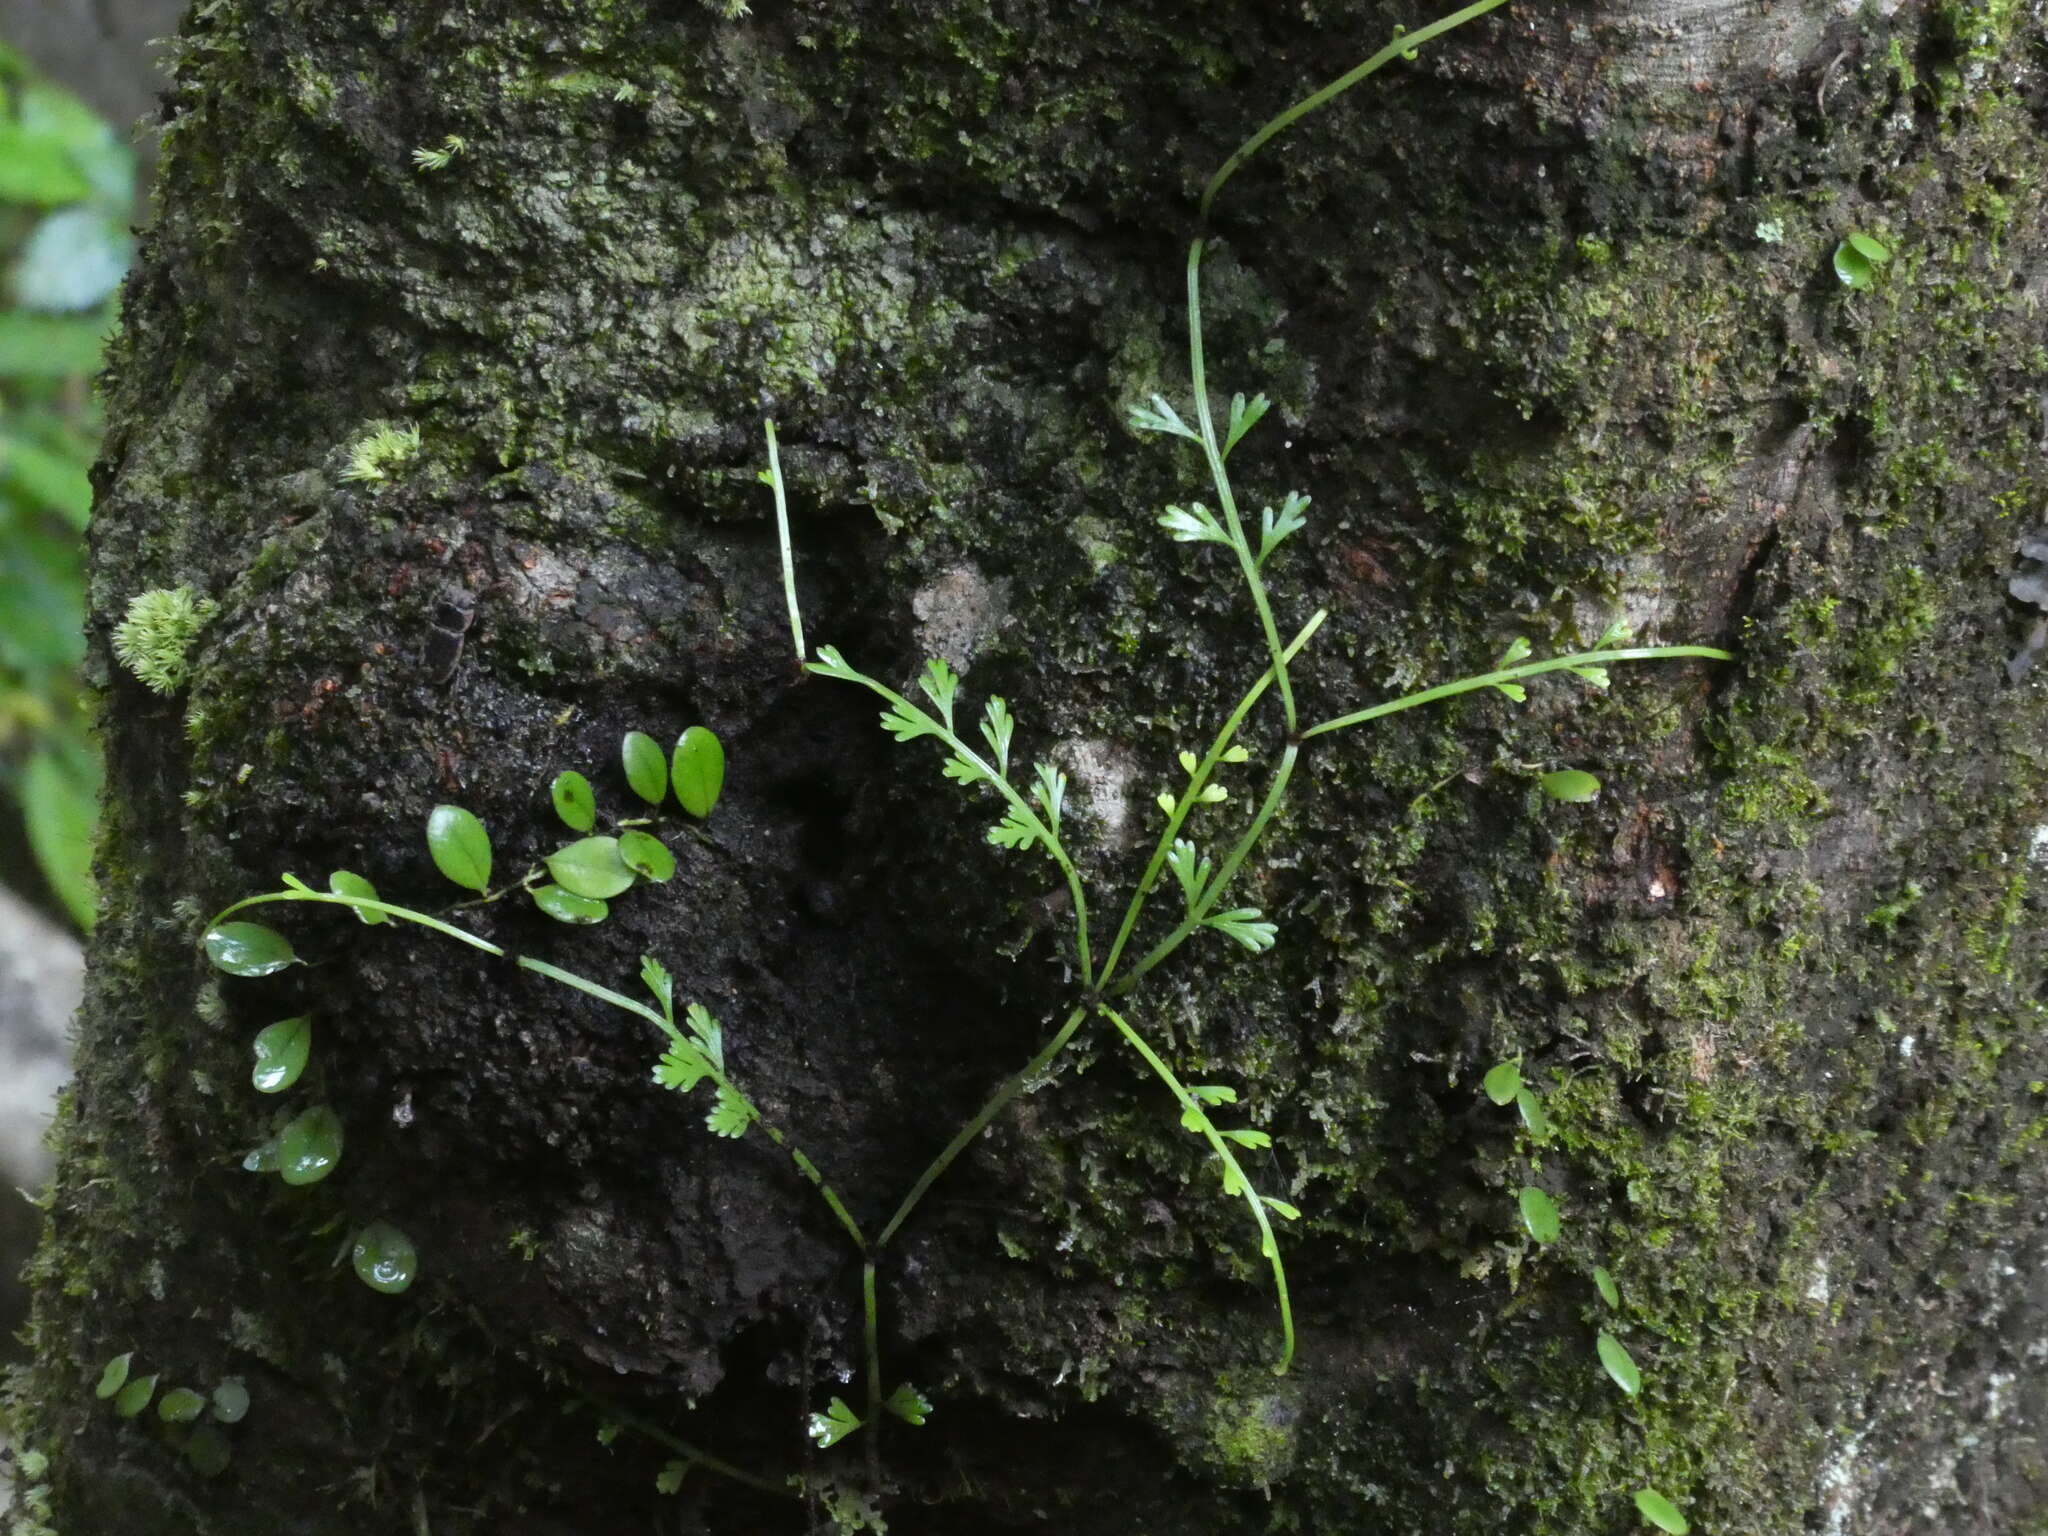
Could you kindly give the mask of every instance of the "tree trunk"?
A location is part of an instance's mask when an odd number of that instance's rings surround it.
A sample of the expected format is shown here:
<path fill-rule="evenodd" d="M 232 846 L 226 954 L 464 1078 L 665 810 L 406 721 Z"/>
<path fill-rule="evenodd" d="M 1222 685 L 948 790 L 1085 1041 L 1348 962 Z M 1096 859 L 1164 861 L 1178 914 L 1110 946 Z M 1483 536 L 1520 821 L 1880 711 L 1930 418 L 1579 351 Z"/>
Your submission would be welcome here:
<path fill-rule="evenodd" d="M 1265 566 L 1282 638 L 1331 610 L 1290 673 L 1304 724 L 1489 666 L 1518 637 L 1566 653 L 1625 618 L 1646 644 L 1725 644 L 1739 659 L 1615 666 L 1608 694 L 1563 674 L 1303 741 L 1292 791 L 1228 894 L 1279 925 L 1266 956 L 1202 933 L 1117 1004 L 1183 1082 L 1235 1089 L 1215 1123 L 1269 1131 L 1246 1173 L 1303 1214 L 1280 1233 L 1300 1340 L 1291 1371 L 1257 1231 L 1165 1087 L 1099 1015 L 875 1251 L 884 1389 L 915 1381 L 937 1409 L 816 1449 L 803 1428 L 835 1395 L 868 1417 L 860 1258 L 833 1214 L 759 1130 L 728 1140 L 648 1078 L 663 1039 L 628 1013 L 425 931 L 308 905 L 259 909 L 310 963 L 261 980 L 222 979 L 198 947 L 208 916 L 240 897 L 353 869 L 395 903 L 447 912 L 422 829 L 439 802 L 483 818 L 503 881 L 564 842 L 548 784 L 580 768 L 610 815 L 630 814 L 619 738 L 707 724 L 724 738 L 730 782 L 709 820 L 663 819 L 679 878 L 623 894 L 600 926 L 558 927 L 517 895 L 449 919 L 634 996 L 643 953 L 721 1020 L 732 1075 L 828 1178 L 870 1240 L 944 1143 L 1089 995 L 1054 864 L 987 845 L 995 797 L 942 780 L 932 742 L 891 743 L 868 692 L 793 667 L 760 430 L 779 422 L 808 631 L 899 690 L 933 654 L 961 669 L 963 721 L 1008 698 L 1020 761 L 1061 765 L 1100 958 L 1184 773 L 1268 659 L 1230 552 L 1164 537 L 1160 506 L 1216 498 L 1190 445 L 1126 425 L 1155 390 L 1189 409 L 1181 273 L 1202 180 L 1259 124 L 1423 16 L 1363 3 L 766 0 L 737 20 L 715 6 L 210 0 L 183 30 L 159 202 L 113 360 L 91 589 L 110 755 L 103 891 L 21 1421 L 63 1532 L 786 1531 L 885 1517 L 892 1532 L 1581 1532 L 1639 1529 L 1636 1492 L 1658 1489 L 1703 1532 L 2022 1531 L 2048 1515 L 2041 866 L 2048 853 L 2041 640 L 2045 351 L 2042 25 L 2008 4 L 1508 7 L 1425 48 L 1280 136 L 1222 194 L 1205 263 L 1208 383 L 1276 400 L 1230 464 L 1250 505 L 1312 493 L 1309 524 Z M 135 594 L 183 585 L 220 603 L 175 697 L 148 693 L 106 644 Z M 160 1390 L 242 1379 L 253 1406 L 232 1426 L 121 1419 L 93 1393 L 103 1363 L 127 1351 Z M 1289 743 L 1270 696 L 1190 834 L 1220 863 Z M 281 1118 L 317 1103 L 347 1130 L 335 1175 L 300 1189 L 240 1167 Z M 349 1235 L 378 1218 L 415 1239 L 418 1283 L 382 1296 L 350 1274 Z M 312 1064 L 276 1099 L 249 1086 L 254 1032 L 311 1013 Z M 1508 1060 L 1553 1128 L 1543 1141 L 1480 1085 Z M 655 1486 L 678 1442 L 757 1476 L 770 1492 L 693 1463 L 678 1495 Z M 1605 781 L 1591 804 L 1547 799 L 1539 776 L 1569 767 Z M 1595 1357 L 1604 1330 L 1641 1369 L 1631 1398 Z M 1524 1227 L 1525 1187 L 1562 1209 L 1554 1242 Z"/>

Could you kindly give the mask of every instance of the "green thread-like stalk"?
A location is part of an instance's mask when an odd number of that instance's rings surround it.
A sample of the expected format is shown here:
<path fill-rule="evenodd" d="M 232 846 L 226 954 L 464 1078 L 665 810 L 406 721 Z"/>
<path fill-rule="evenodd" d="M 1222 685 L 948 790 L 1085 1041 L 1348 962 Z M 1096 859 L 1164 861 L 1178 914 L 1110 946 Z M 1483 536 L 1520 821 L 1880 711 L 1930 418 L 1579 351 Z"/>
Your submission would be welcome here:
<path fill-rule="evenodd" d="M 925 1169 L 874 1241 L 876 1250 L 884 1249 L 939 1177 L 943 1175 L 956 1159 L 1008 1105 L 1024 1092 L 1064 1049 L 1087 1016 L 1086 1005 L 1075 1006 L 1061 1027 L 1026 1065 L 1010 1077 Z"/>
<path fill-rule="evenodd" d="M 1555 671 L 1598 665 L 1608 662 L 1692 658 L 1731 661 L 1736 658 L 1726 650 L 1702 646 L 1669 646 L 1598 650 L 1556 657 L 1464 678 L 1313 725 L 1301 733 L 1304 740 L 1454 696 Z"/>
<path fill-rule="evenodd" d="M 807 655 L 795 582 L 792 545 L 785 487 L 781 470 L 775 422 L 771 419 L 764 423 L 769 467 L 767 476 L 773 495 L 777 524 L 782 574 L 789 621 L 798 665 L 802 667 Z"/>
<path fill-rule="evenodd" d="M 237 912 L 253 906 L 276 902 L 310 902 L 344 906 L 398 918 L 443 934 L 491 955 L 501 957 L 507 953 L 504 949 L 472 933 L 416 910 L 372 899 L 340 894 L 317 892 L 307 888 L 265 893 L 243 899 L 222 910 L 206 926 L 209 931 Z"/>
<path fill-rule="evenodd" d="M 1227 1143 L 1210 1121 L 1206 1109 L 1179 1081 L 1171 1069 L 1121 1015 L 1104 1003 L 1097 1009 L 1124 1036 L 1176 1098 L 1184 1112 L 1193 1112 L 1202 1133 L 1243 1195 L 1261 1232 L 1261 1252 L 1268 1260 L 1274 1276 L 1283 1332 L 1282 1356 L 1273 1368 L 1274 1375 L 1285 1375 L 1295 1353 L 1295 1333 L 1284 1265 L 1265 1208 L 1265 1203 L 1239 1165 Z"/>

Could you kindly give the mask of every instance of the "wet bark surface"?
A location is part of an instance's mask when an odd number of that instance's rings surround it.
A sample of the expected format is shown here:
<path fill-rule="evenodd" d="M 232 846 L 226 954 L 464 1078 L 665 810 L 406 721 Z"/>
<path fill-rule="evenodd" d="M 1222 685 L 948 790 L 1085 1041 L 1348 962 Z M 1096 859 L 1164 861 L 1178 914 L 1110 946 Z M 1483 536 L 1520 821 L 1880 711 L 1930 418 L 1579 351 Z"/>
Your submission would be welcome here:
<path fill-rule="evenodd" d="M 1268 567 L 1284 629 L 1333 610 L 1295 680 L 1311 720 L 1486 666 L 1516 637 L 1571 650 L 1623 617 L 1648 641 L 1727 644 L 1737 664 L 1635 668 L 1319 739 L 1233 898 L 1279 922 L 1279 948 L 1255 960 L 1212 935 L 1146 980 L 1131 1015 L 1188 1082 L 1229 1084 L 1278 1145 L 1253 1176 L 1305 1213 L 1283 1236 L 1302 1344 L 1286 1377 L 1258 1238 L 1157 1082 L 1095 1027 L 945 1178 L 880 1263 L 886 1369 L 938 1401 L 933 1420 L 811 1449 L 804 1417 L 860 1390 L 859 1256 L 787 1160 L 648 1081 L 660 1037 L 626 1014 L 418 930 L 269 907 L 308 964 L 261 981 L 221 980 L 196 947 L 207 916 L 240 896 L 347 867 L 411 906 L 451 906 L 420 835 L 433 804 L 462 803 L 490 826 L 502 877 L 561 845 L 547 783 L 576 767 L 625 815 L 619 736 L 711 725 L 731 764 L 715 814 L 663 821 L 681 871 L 569 930 L 514 897 L 461 915 L 487 939 L 628 990 L 646 953 L 723 1021 L 727 1064 L 874 1230 L 947 1137 L 1049 1034 L 1077 992 L 1051 865 L 987 846 L 995 810 L 874 729 L 874 700 L 792 666 L 758 424 L 780 422 L 809 631 L 899 687 L 936 653 L 1019 715 L 1019 757 L 1060 763 L 1099 924 L 1114 922 L 1158 824 L 1152 801 L 1265 664 L 1251 607 L 1220 551 L 1166 541 L 1158 507 L 1204 494 L 1193 459 L 1122 424 L 1154 389 L 1186 400 L 1179 286 L 1195 191 L 1247 131 L 1417 17 L 1364 6 L 861 4 L 361 6 L 214 0 L 182 32 L 160 200 L 113 363 L 92 576 L 112 784 L 78 1082 L 64 1118 L 23 1421 L 66 1532 L 799 1530 L 885 1515 L 891 1531 L 1630 1530 L 1652 1485 L 1708 1530 L 2017 1530 L 2043 1513 L 2041 875 L 2048 791 L 2024 542 L 2042 519 L 2041 31 L 2009 8 L 1955 4 L 1850 17 L 1824 5 L 1507 8 L 1308 120 L 1231 185 L 1207 266 L 1211 382 L 1277 402 L 1232 465 L 1251 503 L 1313 493 L 1312 522 Z M 247 1087 L 254 1031 L 310 1011 L 315 1059 L 288 1105 L 329 1104 L 347 1128 L 341 1168 L 305 1190 L 241 1170 L 279 1108 Z M 126 1350 L 167 1384 L 249 1383 L 227 1471 L 203 1478 L 154 1415 L 123 1422 L 91 1395 L 101 1362 Z M 179 697 L 149 695 L 103 644 L 132 595 L 184 583 L 220 602 Z M 372 1218 L 417 1240 L 421 1278 L 401 1297 L 372 1294 L 336 1254 Z M 1282 741 L 1269 713 L 1204 842 L 1226 845 Z M 1478 1083 L 1513 1057 L 1556 1128 L 1540 1145 Z M 667 1495 L 665 1434 L 765 1476 L 771 1495 L 698 1468 Z M 1853 231 L 1893 252 L 1866 289 L 1844 288 L 1830 254 Z M 381 481 L 347 472 L 382 427 L 421 434 Z M 1602 1328 L 1634 1353 L 1644 1391 L 1625 1399 L 1595 1363 Z M 1536 776 L 1571 765 L 1605 781 L 1592 805 L 1547 802 Z M 1559 1241 L 1531 1242 L 1515 1211 L 1528 1185 L 1562 1206 Z M 453 666 L 436 615 L 473 614 Z"/>

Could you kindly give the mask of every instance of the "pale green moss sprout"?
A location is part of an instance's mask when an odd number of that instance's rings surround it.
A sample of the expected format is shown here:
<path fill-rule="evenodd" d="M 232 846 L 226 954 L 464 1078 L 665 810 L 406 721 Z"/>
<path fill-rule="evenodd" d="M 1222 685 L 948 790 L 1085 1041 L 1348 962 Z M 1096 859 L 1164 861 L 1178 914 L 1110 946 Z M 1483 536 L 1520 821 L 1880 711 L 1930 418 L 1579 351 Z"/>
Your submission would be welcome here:
<path fill-rule="evenodd" d="M 379 423 L 350 445 L 348 462 L 341 474 L 342 481 L 368 484 L 386 481 L 393 471 L 402 467 L 416 456 L 423 443 L 418 427 L 399 427 L 386 423 Z"/>
<path fill-rule="evenodd" d="M 111 640 L 116 657 L 146 686 L 158 694 L 174 694 L 189 680 L 189 652 L 199 633 L 219 609 L 213 599 L 197 596 L 189 586 L 145 591 L 132 598 Z"/>

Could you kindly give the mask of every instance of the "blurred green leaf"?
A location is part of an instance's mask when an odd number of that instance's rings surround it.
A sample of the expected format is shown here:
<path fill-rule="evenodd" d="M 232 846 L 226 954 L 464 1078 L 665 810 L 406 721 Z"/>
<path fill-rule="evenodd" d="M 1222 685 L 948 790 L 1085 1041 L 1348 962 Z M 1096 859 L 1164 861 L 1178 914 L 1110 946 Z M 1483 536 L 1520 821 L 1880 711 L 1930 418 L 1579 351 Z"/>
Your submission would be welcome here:
<path fill-rule="evenodd" d="M 72 158 L 69 146 L 62 135 L 16 122 L 0 121 L 0 201 L 56 206 L 85 199 L 94 192 L 93 185 Z"/>
<path fill-rule="evenodd" d="M 88 462 L 72 455 L 62 453 L 9 432 L 0 432 L 0 486 L 15 494 L 31 506 L 57 513 L 76 533 L 84 532 L 91 505 L 92 492 L 87 474 Z M 66 604 L 66 611 L 77 617 L 77 601 Z"/>
<path fill-rule="evenodd" d="M 133 255 L 126 223 L 97 208 L 82 206 L 62 209 L 42 219 L 20 251 L 13 270 L 13 289 L 18 304 L 31 311 L 64 313 L 91 309 L 108 299 L 118 287 Z"/>
<path fill-rule="evenodd" d="M 32 754 L 20 781 L 21 810 L 30 846 L 44 878 L 82 930 L 90 932 L 95 918 L 97 898 L 91 867 L 93 833 L 98 811 L 97 765 L 80 752 L 63 752 L 46 746 Z"/>
<path fill-rule="evenodd" d="M 96 313 L 91 319 L 33 315 L 0 309 L 0 375 L 30 381 L 94 376 L 100 369 L 104 338 L 112 324 L 112 314 Z"/>

